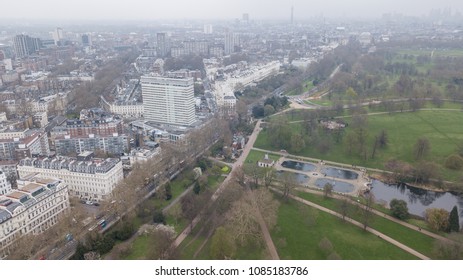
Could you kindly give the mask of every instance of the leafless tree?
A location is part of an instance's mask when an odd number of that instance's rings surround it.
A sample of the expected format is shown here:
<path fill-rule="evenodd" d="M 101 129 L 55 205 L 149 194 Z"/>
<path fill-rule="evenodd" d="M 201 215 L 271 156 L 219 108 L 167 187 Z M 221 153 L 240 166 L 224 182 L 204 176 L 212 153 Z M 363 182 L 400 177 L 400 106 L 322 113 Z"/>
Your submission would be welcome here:
<path fill-rule="evenodd" d="M 365 231 L 371 222 L 373 217 L 373 215 L 372 208 L 374 204 L 375 200 L 374 196 L 371 192 L 366 195 L 366 197 L 365 204 L 360 207 L 360 215 L 361 223 L 363 224 L 363 228 Z"/>

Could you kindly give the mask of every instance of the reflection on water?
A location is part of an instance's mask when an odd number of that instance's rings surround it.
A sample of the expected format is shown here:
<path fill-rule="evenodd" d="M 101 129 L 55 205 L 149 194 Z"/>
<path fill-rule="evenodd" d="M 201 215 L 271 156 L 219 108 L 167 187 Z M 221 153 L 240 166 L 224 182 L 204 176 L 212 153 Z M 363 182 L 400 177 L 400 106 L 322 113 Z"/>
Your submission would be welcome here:
<path fill-rule="evenodd" d="M 325 178 L 321 178 L 316 180 L 315 184 L 318 188 L 323 189 L 325 185 L 325 184 L 330 183 L 332 186 L 333 184 L 333 191 L 343 193 L 348 193 L 353 191 L 354 189 L 354 185 L 351 184 L 346 182 L 340 181 Z"/>
<path fill-rule="evenodd" d="M 287 173 L 295 179 L 297 183 L 306 186 L 308 182 L 310 178 L 310 177 L 304 174 L 292 172 L 288 172 L 280 170 L 276 172 L 278 178 L 279 177 L 283 176 L 284 173 Z"/>
<path fill-rule="evenodd" d="M 377 180 L 373 180 L 371 192 L 374 194 L 376 200 L 385 201 L 389 206 L 389 202 L 393 199 L 400 199 L 406 201 L 410 213 L 423 217 L 424 213 L 427 208 L 442 208 L 450 211 L 455 205 L 458 207 L 460 219 L 463 219 L 463 194 L 459 194 L 451 192 L 439 192 L 429 191 L 409 186 L 404 184 L 392 185 L 385 184 Z"/>
<path fill-rule="evenodd" d="M 337 168 L 331 167 L 326 167 L 322 169 L 321 173 L 327 174 L 326 175 L 326 176 L 331 177 L 345 179 L 350 179 L 354 180 L 358 178 L 358 173 L 351 171 Z"/>
<path fill-rule="evenodd" d="M 312 164 L 300 162 L 289 160 L 285 161 L 281 164 L 281 165 L 286 168 L 302 171 L 306 172 L 308 171 L 312 171 L 316 169 L 316 166 Z"/>

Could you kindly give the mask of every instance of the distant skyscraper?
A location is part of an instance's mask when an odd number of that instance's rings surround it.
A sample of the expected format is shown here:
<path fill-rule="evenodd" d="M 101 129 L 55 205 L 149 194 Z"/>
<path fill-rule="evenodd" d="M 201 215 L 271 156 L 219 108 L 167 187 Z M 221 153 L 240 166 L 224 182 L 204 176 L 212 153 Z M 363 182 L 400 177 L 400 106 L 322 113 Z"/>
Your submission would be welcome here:
<path fill-rule="evenodd" d="M 190 126 L 196 121 L 195 112 L 195 108 L 193 78 L 170 78 L 154 76 L 143 76 L 141 78 L 144 113 L 145 120 L 157 123 L 181 126 Z"/>
<path fill-rule="evenodd" d="M 235 40 L 235 38 L 234 33 L 227 30 L 225 34 L 224 50 L 224 54 L 227 55 L 229 55 L 234 52 Z"/>
<path fill-rule="evenodd" d="M 62 45 L 64 37 L 62 28 L 58 27 L 57 27 L 55 31 L 52 34 L 53 39 L 55 43 L 55 45 L 60 46 Z"/>
<path fill-rule="evenodd" d="M 36 38 L 29 37 L 28 35 L 16 35 L 14 38 L 14 48 L 16 55 L 18 58 L 22 58 L 30 55 L 40 49 L 41 46 L 40 39 Z"/>
<path fill-rule="evenodd" d="M 157 55 L 160 57 L 166 57 L 169 51 L 168 46 L 168 41 L 167 34 L 165 33 L 157 33 L 156 40 L 157 38 Z"/>
<path fill-rule="evenodd" d="M 85 46 L 90 46 L 92 45 L 91 38 L 89 34 L 84 34 L 81 36 L 82 44 Z"/>
<path fill-rule="evenodd" d="M 249 14 L 248 13 L 244 13 L 242 17 L 243 22 L 248 23 L 249 23 Z"/>
<path fill-rule="evenodd" d="M 213 28 L 211 24 L 205 24 L 204 27 L 204 33 L 207 34 L 212 34 L 213 32 Z"/>

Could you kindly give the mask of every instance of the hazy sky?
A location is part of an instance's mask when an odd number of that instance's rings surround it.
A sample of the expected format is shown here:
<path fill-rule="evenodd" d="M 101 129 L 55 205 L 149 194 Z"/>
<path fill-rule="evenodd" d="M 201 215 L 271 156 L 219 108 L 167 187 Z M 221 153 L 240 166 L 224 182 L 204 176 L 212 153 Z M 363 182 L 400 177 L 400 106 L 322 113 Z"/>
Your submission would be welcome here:
<path fill-rule="evenodd" d="M 387 12 L 394 12 L 418 16 L 429 13 L 431 9 L 451 7 L 453 11 L 463 12 L 463 0 L 457 0 L 312 0 L 181 0 L 12 0 L 2 6 L 2 17 L 13 18 L 62 20 L 63 19 L 75 19 L 104 20 L 111 19 L 134 20 L 179 19 L 227 19 L 240 18 L 243 13 L 249 13 L 252 19 L 289 19 L 291 6 L 294 6 L 294 19 L 302 19 L 322 14 L 328 17 L 337 17 L 341 16 L 350 17 L 378 17 Z"/>

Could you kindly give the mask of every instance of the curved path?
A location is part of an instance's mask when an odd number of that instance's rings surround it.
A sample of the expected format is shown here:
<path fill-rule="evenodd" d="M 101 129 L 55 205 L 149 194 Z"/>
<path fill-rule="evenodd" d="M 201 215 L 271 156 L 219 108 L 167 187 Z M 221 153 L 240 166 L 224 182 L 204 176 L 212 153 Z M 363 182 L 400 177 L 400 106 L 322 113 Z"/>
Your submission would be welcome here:
<path fill-rule="evenodd" d="M 242 166 L 251 149 L 253 146 L 258 134 L 261 130 L 260 126 L 261 120 L 258 120 L 256 124 L 253 132 L 250 136 L 248 142 L 245 146 L 241 155 L 234 164 L 231 172 L 212 196 L 209 203 L 215 202 L 219 196 L 228 184 L 228 183 L 234 176 L 236 168 Z M 269 252 L 273 259 L 279 259 L 278 254 L 265 224 L 262 217 L 259 222 L 263 233 L 264 240 Z M 193 220 L 190 225 L 181 232 L 177 237 L 173 243 L 173 248 L 177 248 L 190 233 L 192 228 L 194 228 L 202 218 L 202 214 L 200 212 Z M 260 212 L 257 214 L 260 215 Z"/>
<path fill-rule="evenodd" d="M 418 231 L 430 237 L 444 241 L 454 242 L 452 240 L 440 235 L 434 233 L 403 221 L 379 211 L 375 209 L 372 209 L 371 212 L 377 215 L 382 217 L 406 227 L 413 230 Z M 323 195 L 320 191 L 308 189 L 306 188 L 297 188 L 297 190 L 322 196 Z M 360 203 L 352 200 L 351 199 L 347 199 L 348 202 L 352 204 L 363 206 L 364 205 Z M 345 199 L 347 198 L 343 196 L 338 194 L 333 194 L 332 196 L 337 199 Z"/>
<path fill-rule="evenodd" d="M 366 227 L 365 230 L 404 250 L 405 251 L 421 259 L 425 260 L 429 260 L 430 258 L 405 245 L 390 237 L 370 227 Z M 339 213 L 334 211 L 314 203 L 290 194 L 289 196 L 290 198 L 309 206 L 313 207 L 319 210 L 333 215 L 342 219 L 344 217 Z M 350 222 L 350 223 L 363 229 L 365 227 L 361 223 L 348 217 L 345 217 L 344 220 Z M 278 193 L 283 194 L 281 191 L 274 188 L 270 188 L 274 191 Z"/>

